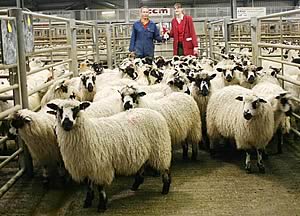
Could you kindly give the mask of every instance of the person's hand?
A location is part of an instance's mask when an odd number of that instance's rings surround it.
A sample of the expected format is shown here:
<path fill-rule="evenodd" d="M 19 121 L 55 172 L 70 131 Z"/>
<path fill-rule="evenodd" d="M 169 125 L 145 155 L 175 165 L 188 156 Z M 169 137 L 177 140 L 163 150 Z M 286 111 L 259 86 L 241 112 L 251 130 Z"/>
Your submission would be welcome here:
<path fill-rule="evenodd" d="M 194 48 L 193 52 L 195 56 L 198 56 L 199 54 L 198 47 L 194 47 Z"/>
<path fill-rule="evenodd" d="M 129 53 L 129 58 L 133 58 L 134 60 L 135 56 L 135 52 L 133 51 Z"/>

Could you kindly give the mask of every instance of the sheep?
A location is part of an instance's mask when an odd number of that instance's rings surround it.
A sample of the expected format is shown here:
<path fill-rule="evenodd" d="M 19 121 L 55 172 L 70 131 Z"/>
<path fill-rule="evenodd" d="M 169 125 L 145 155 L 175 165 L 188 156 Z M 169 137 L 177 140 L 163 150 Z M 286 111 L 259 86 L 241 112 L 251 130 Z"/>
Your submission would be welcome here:
<path fill-rule="evenodd" d="M 98 211 L 105 211 L 107 207 L 107 198 L 104 187 L 111 184 L 115 175 L 131 175 L 136 173 L 135 181 L 131 189 L 136 191 L 141 183 L 144 181 L 143 170 L 145 164 L 149 165 L 162 173 L 163 185 L 162 194 L 168 194 L 171 182 L 170 168 L 171 158 L 171 141 L 166 121 L 162 115 L 155 111 L 146 109 L 136 109 L 120 113 L 110 117 L 96 118 L 90 118 L 83 111 L 91 104 L 88 102 L 67 101 L 57 104 L 53 103 L 46 104 L 57 113 L 57 124 L 56 129 L 57 139 L 65 166 L 74 180 L 80 182 L 87 178 L 94 184 L 98 185 L 99 195 Z M 88 190 L 84 204 L 84 207 L 91 207 L 94 196 L 94 192 L 90 184 Z"/>
<path fill-rule="evenodd" d="M 159 99 L 143 98 L 143 96 L 147 94 L 131 86 L 125 86 L 120 92 L 122 98 L 124 109 L 126 110 L 137 107 L 142 108 L 149 108 L 157 111 L 163 115 L 167 121 L 170 134 L 173 146 L 182 145 L 183 151 L 183 159 L 187 160 L 188 156 L 188 143 L 192 144 L 192 160 L 196 160 L 198 151 L 198 145 L 202 138 L 201 127 L 201 120 L 199 110 L 196 103 L 191 96 L 180 92 L 174 92 L 166 96 Z"/>
<path fill-rule="evenodd" d="M 12 127 L 9 132 L 16 129 L 18 130 L 18 134 L 25 143 L 28 148 L 31 155 L 34 161 L 38 164 L 42 166 L 43 170 L 43 182 L 46 187 L 49 182 L 49 172 L 54 169 L 58 169 L 58 171 L 64 171 L 59 168 L 63 168 L 63 163 L 59 149 L 54 131 L 55 117 L 47 113 L 48 108 L 44 107 L 38 112 L 34 112 L 30 110 L 26 109 L 20 110 L 13 114 L 9 116 L 9 118 Z M 60 173 L 61 175 L 64 173 Z"/>
<path fill-rule="evenodd" d="M 210 143 L 210 148 L 213 150 L 217 140 L 222 136 L 230 139 L 234 139 L 236 143 L 237 149 L 241 149 L 246 150 L 246 165 L 245 167 L 248 172 L 251 172 L 251 164 L 250 151 L 253 147 L 257 152 L 257 165 L 261 173 L 265 173 L 265 168 L 262 159 L 262 152 L 273 136 L 274 122 L 274 114 L 270 103 L 254 94 L 252 90 L 244 88 L 240 86 L 228 86 L 214 93 L 209 100 L 207 108 L 207 116 L 206 120 L 207 124 L 207 132 Z"/>
<path fill-rule="evenodd" d="M 281 87 L 280 86 L 266 81 L 267 82 L 262 82 L 255 86 L 252 89 L 255 93 L 269 101 L 271 103 L 274 113 L 274 134 L 278 131 L 277 135 L 278 134 L 280 138 L 278 142 L 277 149 L 277 153 L 282 153 L 281 144 L 281 131 L 288 133 L 288 132 L 290 128 L 284 128 L 288 125 L 282 124 L 286 122 L 286 118 L 291 115 L 293 108 L 293 104 L 291 100 L 291 95 Z M 278 127 L 281 125 L 281 128 Z"/>
<path fill-rule="evenodd" d="M 69 80 L 65 78 L 63 79 L 57 80 L 49 89 L 43 97 L 41 101 L 41 105 L 42 107 L 51 100 L 54 99 L 66 99 L 71 98 L 79 100 L 81 100 L 80 92 L 79 92 L 77 88 L 72 85 L 72 83 L 70 86 L 70 80 Z"/>
<path fill-rule="evenodd" d="M 211 87 L 211 81 L 216 75 L 215 73 L 211 74 L 210 72 L 206 71 L 201 71 L 200 73 L 196 73 L 194 77 L 188 77 L 190 80 L 192 84 L 190 88 L 191 89 L 190 91 L 191 95 L 197 103 L 200 112 L 201 118 L 202 126 L 203 144 L 205 145 L 209 142 L 207 141 L 206 128 L 206 112 L 207 104 L 211 95 L 214 90 Z"/>

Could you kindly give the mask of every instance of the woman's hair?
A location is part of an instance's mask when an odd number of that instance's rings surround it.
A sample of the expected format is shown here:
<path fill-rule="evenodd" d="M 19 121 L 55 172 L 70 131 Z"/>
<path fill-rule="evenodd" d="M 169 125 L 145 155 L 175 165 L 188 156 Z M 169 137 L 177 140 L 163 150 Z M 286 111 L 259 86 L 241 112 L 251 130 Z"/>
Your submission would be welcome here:
<path fill-rule="evenodd" d="M 182 8 L 182 7 L 181 3 L 175 3 L 174 6 L 174 8 Z"/>
<path fill-rule="evenodd" d="M 141 12 L 145 7 L 145 9 L 149 9 L 149 7 L 147 6 L 141 6 L 140 9 Z"/>

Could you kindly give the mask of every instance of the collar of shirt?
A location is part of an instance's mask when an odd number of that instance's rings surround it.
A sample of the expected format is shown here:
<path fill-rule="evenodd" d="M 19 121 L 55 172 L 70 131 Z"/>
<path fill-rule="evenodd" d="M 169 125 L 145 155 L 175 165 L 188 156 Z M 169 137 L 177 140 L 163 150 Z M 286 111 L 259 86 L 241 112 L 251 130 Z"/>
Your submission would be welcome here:
<path fill-rule="evenodd" d="M 183 20 L 184 14 L 182 14 L 178 17 L 176 17 L 177 22 L 179 23 Z"/>

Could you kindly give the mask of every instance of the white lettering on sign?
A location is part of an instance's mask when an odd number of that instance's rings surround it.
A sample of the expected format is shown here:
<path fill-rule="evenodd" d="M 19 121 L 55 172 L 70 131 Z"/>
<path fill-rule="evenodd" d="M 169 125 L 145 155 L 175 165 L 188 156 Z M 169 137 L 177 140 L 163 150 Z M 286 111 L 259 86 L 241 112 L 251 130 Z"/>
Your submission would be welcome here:
<path fill-rule="evenodd" d="M 149 8 L 149 12 L 150 16 L 156 16 L 167 15 L 169 16 L 171 14 L 170 9 L 171 8 Z"/>
<path fill-rule="evenodd" d="M 237 10 L 237 18 L 239 19 L 244 18 L 248 18 L 261 16 L 265 16 L 266 14 L 266 8 L 264 7 L 238 7 Z"/>

